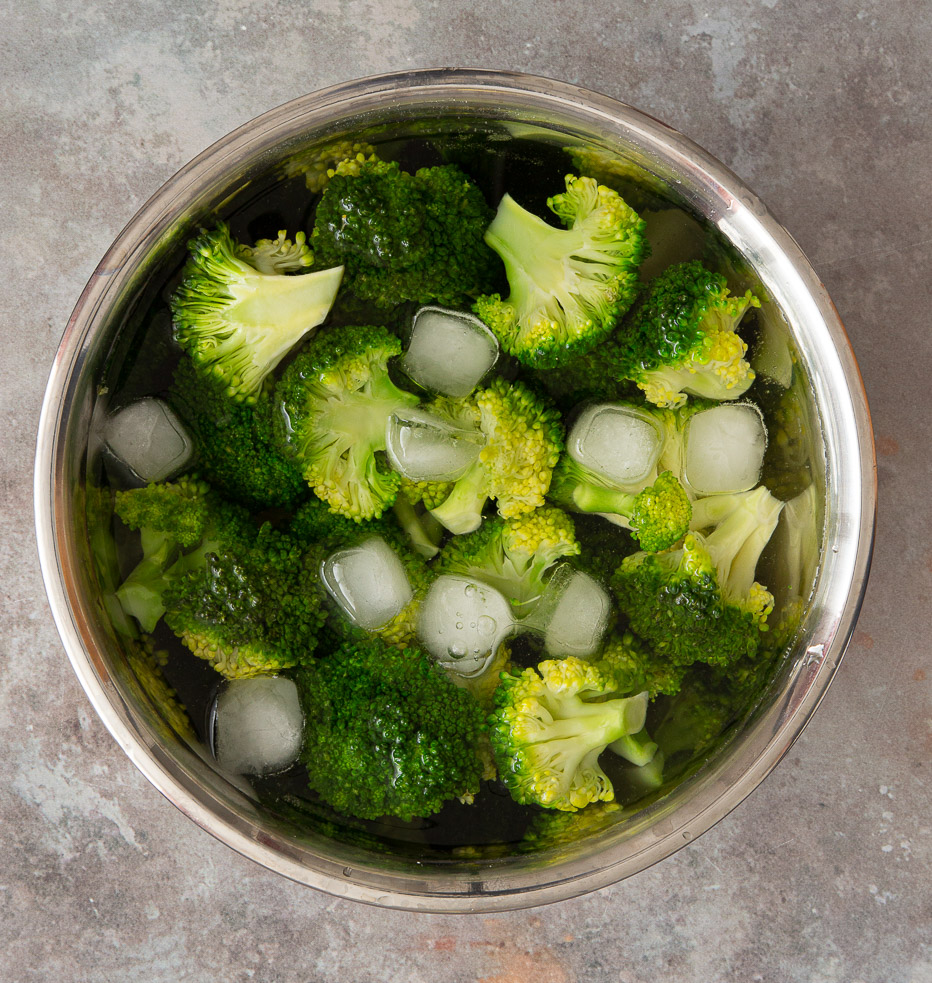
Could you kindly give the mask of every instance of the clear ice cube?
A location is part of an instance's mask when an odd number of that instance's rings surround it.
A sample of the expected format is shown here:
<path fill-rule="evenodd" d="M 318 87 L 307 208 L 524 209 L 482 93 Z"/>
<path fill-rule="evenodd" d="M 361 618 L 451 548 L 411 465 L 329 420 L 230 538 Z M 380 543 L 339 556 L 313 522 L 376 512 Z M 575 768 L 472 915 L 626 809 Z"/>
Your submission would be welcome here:
<path fill-rule="evenodd" d="M 750 490 L 758 484 L 767 443 L 767 434 L 762 413 L 755 405 L 748 403 L 723 403 L 710 409 L 701 411 L 690 417 L 685 429 L 684 480 L 697 495 L 727 494 Z"/>
<path fill-rule="evenodd" d="M 557 657 L 575 656 L 579 658 L 586 658 L 595 654 L 600 650 L 611 610 L 611 602 L 609 596 L 599 583 L 591 577 L 567 564 L 561 564 L 554 572 L 541 599 L 529 620 L 539 630 L 543 631 L 545 649 L 549 655 Z"/>
<path fill-rule="evenodd" d="M 501 643 L 513 630 L 514 620 L 508 601 L 495 589 L 471 579 L 452 575 L 441 575 L 433 584 L 419 608 L 418 638 L 435 660 L 450 672 L 469 677 L 482 672 Z"/>
<path fill-rule="evenodd" d="M 351 622 L 369 632 L 383 627 L 411 601 L 413 593 L 403 566 L 399 558 L 382 538 L 373 536 L 352 547 L 336 551 L 321 563 L 321 579 L 325 587 Z"/>
<path fill-rule="evenodd" d="M 164 480 L 182 470 L 191 461 L 192 449 L 190 439 L 183 426 L 168 405 L 159 399 L 149 397 L 133 402 L 110 416 L 105 425 L 104 441 L 112 454 L 145 483 Z"/>
<path fill-rule="evenodd" d="M 661 425 L 649 414 L 637 408 L 619 404 L 601 404 L 588 408 L 582 413 L 570 432 L 567 444 L 568 453 L 577 463 L 621 487 L 641 485 L 653 478 L 665 437 Z"/>
<path fill-rule="evenodd" d="M 292 681 L 283 677 L 256 677 L 229 681 L 218 697 L 214 709 L 214 748 L 217 759 L 223 768 L 235 774 L 266 775 L 282 771 L 292 764 L 300 752 L 304 721 L 296 686 Z"/>
<path fill-rule="evenodd" d="M 468 396 L 497 361 L 499 348 L 497 339 L 481 320 L 470 314 L 434 306 L 419 309 L 414 317 L 412 332 L 407 350 L 402 360 L 402 366 L 407 375 L 424 388 L 454 398 Z"/>
<path fill-rule="evenodd" d="M 392 467 L 407 478 L 416 481 L 452 481 L 462 476 L 478 457 L 487 439 L 481 432 L 459 428 L 424 410 L 413 409 L 397 411 L 390 416 L 386 425 L 386 453 Z"/>

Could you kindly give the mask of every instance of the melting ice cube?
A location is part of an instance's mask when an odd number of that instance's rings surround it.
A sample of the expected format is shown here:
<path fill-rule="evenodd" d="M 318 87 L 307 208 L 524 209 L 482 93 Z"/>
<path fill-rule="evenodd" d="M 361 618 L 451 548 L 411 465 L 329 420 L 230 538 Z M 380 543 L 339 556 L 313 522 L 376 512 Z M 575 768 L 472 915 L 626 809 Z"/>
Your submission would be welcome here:
<path fill-rule="evenodd" d="M 468 396 L 496 362 L 499 350 L 497 339 L 481 320 L 470 314 L 434 306 L 422 308 L 415 313 L 411 338 L 401 365 L 409 377 L 425 388 L 455 398 Z"/>
<path fill-rule="evenodd" d="M 190 440 L 184 428 L 167 404 L 156 398 L 144 398 L 130 404 L 109 417 L 105 425 L 104 440 L 111 453 L 124 464 L 143 482 L 161 481 L 177 473 L 187 465 L 192 455 Z"/>
<path fill-rule="evenodd" d="M 701 411 L 689 418 L 685 432 L 684 479 L 697 495 L 707 495 L 742 492 L 754 488 L 759 481 L 767 442 L 767 433 L 761 411 L 751 403 L 724 403 L 709 409 Z"/>
<path fill-rule="evenodd" d="M 401 561 L 383 539 L 373 536 L 352 547 L 332 553 L 321 565 L 321 578 L 325 587 L 352 623 L 366 630 L 372 631 L 384 626 L 411 601 L 413 594 Z"/>
<path fill-rule="evenodd" d="M 561 564 L 554 572 L 530 620 L 533 625 L 544 632 L 544 646 L 549 655 L 560 657 L 573 656 L 584 658 L 594 655 L 600 649 L 611 609 L 611 602 L 606 592 L 596 580 L 566 564 Z"/>
<path fill-rule="evenodd" d="M 513 629 L 514 619 L 507 600 L 497 590 L 468 578 L 443 574 L 435 580 L 421 605 L 419 613 L 418 635 L 425 648 L 448 671 L 464 676 L 477 675 L 483 671 L 499 645 Z"/>
<path fill-rule="evenodd" d="M 214 740 L 215 754 L 220 764 L 233 774 L 266 775 L 284 771 L 297 757 L 302 747 L 303 715 L 295 683 L 283 677 L 256 677 L 229 681 L 217 699 L 215 707 Z"/>
<path fill-rule="evenodd" d="M 390 416 L 386 425 L 386 453 L 392 467 L 407 478 L 416 481 L 451 481 L 461 477 L 477 458 L 487 439 L 481 432 L 459 428 L 426 411 L 413 409 L 397 411 Z"/>
<path fill-rule="evenodd" d="M 602 404 L 586 408 L 571 430 L 567 443 L 568 452 L 577 463 L 621 486 L 641 484 L 651 478 L 663 446 L 665 437 L 661 425 L 649 414 L 637 408 L 619 404 Z"/>

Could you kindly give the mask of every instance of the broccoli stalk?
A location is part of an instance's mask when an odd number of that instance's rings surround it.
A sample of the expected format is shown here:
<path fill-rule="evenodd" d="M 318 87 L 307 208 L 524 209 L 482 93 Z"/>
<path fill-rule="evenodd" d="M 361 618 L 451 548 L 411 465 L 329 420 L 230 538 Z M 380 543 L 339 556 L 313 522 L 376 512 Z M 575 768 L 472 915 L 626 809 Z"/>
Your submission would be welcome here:
<path fill-rule="evenodd" d="M 643 730 L 648 698 L 646 691 L 630 698 L 612 698 L 616 691 L 614 679 L 596 666 L 571 656 L 562 660 L 549 660 L 517 674 L 504 673 L 495 694 L 495 709 L 489 721 L 490 737 L 501 778 L 517 802 L 573 812 L 595 801 L 613 801 L 613 784 L 598 765 L 598 756 L 612 743 Z"/>
<path fill-rule="evenodd" d="M 563 446 L 563 437 L 558 415 L 520 382 L 509 383 L 499 377 L 486 389 L 476 392 L 463 403 L 474 410 L 486 441 L 477 459 L 455 484 L 444 502 L 430 512 L 446 528 L 456 534 L 468 533 L 479 527 L 486 502 L 490 498 L 496 499 L 500 516 L 508 519 L 534 510 L 544 504 L 552 473 Z M 443 410 L 443 401 L 433 404 L 434 410 Z"/>
<path fill-rule="evenodd" d="M 676 476 L 670 471 L 662 472 L 654 483 L 635 493 L 623 490 L 564 454 L 554 471 L 550 495 L 557 502 L 580 512 L 597 513 L 612 519 L 616 518 L 630 530 L 644 551 L 654 552 L 668 548 L 680 540 L 689 529 L 691 506 L 688 496 Z"/>
<path fill-rule="evenodd" d="M 643 223 L 618 194 L 589 178 L 566 175 L 566 192 L 548 199 L 548 206 L 566 227 L 562 229 L 549 225 L 505 194 L 484 238 L 504 261 L 511 294 L 504 301 L 499 294 L 481 297 L 474 306 L 475 313 L 495 332 L 505 350 L 531 368 L 553 368 L 591 350 L 610 333 L 637 293 L 637 268 L 644 255 Z"/>
<path fill-rule="evenodd" d="M 227 225 L 220 222 L 214 230 L 202 233 L 188 244 L 191 256 L 183 271 L 182 282 L 171 299 L 175 338 L 202 373 L 222 379 L 231 398 L 254 402 L 266 377 L 303 336 L 323 321 L 332 306 L 343 275 L 342 266 L 294 277 L 262 272 L 242 258 L 242 247 L 231 238 Z M 258 247 L 264 266 L 269 258 L 267 247 Z"/>

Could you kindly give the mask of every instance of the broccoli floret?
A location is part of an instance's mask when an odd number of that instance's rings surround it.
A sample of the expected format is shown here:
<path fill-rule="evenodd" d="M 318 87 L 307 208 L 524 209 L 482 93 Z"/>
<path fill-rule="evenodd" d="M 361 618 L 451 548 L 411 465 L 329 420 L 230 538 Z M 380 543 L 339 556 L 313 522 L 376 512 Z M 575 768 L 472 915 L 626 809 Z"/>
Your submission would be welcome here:
<path fill-rule="evenodd" d="M 305 741 L 301 757 L 308 770 L 310 787 L 338 811 L 367 820 L 389 815 L 406 820 L 431 815 L 450 799 L 477 792 L 483 768 L 476 751 L 483 728 L 483 712 L 470 694 L 456 687 L 418 648 L 397 649 L 378 640 L 347 643 L 316 663 L 298 671 L 296 678 L 306 718 Z"/>
<path fill-rule="evenodd" d="M 547 199 L 548 206 L 567 228 L 556 228 L 520 206 L 506 192 L 485 240 L 504 260 L 510 291 L 507 300 L 496 294 L 479 298 L 474 307 L 476 313 L 496 334 L 505 350 L 527 365 L 542 369 L 562 365 L 594 348 L 614 330 L 617 321 L 633 302 L 637 291 L 637 268 L 644 254 L 643 222 L 617 193 L 589 178 L 566 175 L 566 192 Z"/>
<path fill-rule="evenodd" d="M 614 678 L 593 665 L 573 657 L 560 660 L 548 660 L 517 674 L 504 674 L 495 694 L 496 708 L 489 720 L 491 740 L 500 776 L 517 802 L 572 812 L 596 801 L 612 801 L 615 796 L 611 782 L 598 765 L 598 757 L 610 743 L 643 729 L 648 696 L 646 692 L 627 698 L 611 698 L 616 691 Z"/>
<path fill-rule="evenodd" d="M 487 389 L 479 390 L 461 404 L 471 408 L 487 441 L 474 464 L 456 481 L 450 495 L 430 513 L 454 534 L 469 533 L 480 526 L 484 506 L 489 498 L 496 499 L 501 517 L 512 518 L 543 506 L 553 470 L 563 446 L 563 433 L 558 414 L 520 382 L 509 383 L 498 377 Z M 435 411 L 443 405 L 438 401 L 431 405 Z"/>
<path fill-rule="evenodd" d="M 186 710 L 179 701 L 176 692 L 166 681 L 162 670 L 167 661 L 167 653 L 156 649 L 153 639 L 146 634 L 129 640 L 124 639 L 127 661 L 139 688 L 159 715 L 162 721 L 170 728 L 171 734 L 180 737 L 192 745 L 196 744 L 197 737 Z"/>
<path fill-rule="evenodd" d="M 220 548 L 207 553 L 202 564 L 171 580 L 164 594 L 166 624 L 196 656 L 205 659 L 226 678 L 242 678 L 278 672 L 298 665 L 312 656 L 325 617 L 321 609 L 317 567 L 303 545 L 288 535 L 275 531 L 266 523 L 248 547 Z"/>
<path fill-rule="evenodd" d="M 773 596 L 754 579 L 757 562 L 778 521 L 782 505 L 763 486 L 752 493 L 734 497 L 740 502 L 707 537 L 697 532 L 688 534 L 679 549 L 653 554 L 641 552 L 625 558 L 612 579 L 622 612 L 628 616 L 632 630 L 651 644 L 658 654 L 678 665 L 689 665 L 697 661 L 727 667 L 744 655 L 753 657 L 767 628 L 766 619 L 773 607 Z"/>
<path fill-rule="evenodd" d="M 182 282 L 171 299 L 175 339 L 203 374 L 212 374 L 223 381 L 231 398 L 254 402 L 267 376 L 302 337 L 324 320 L 333 303 L 344 273 L 340 266 L 294 277 L 261 272 L 239 255 L 242 247 L 231 238 L 228 227 L 221 221 L 214 230 L 204 232 L 189 243 L 190 258 L 183 271 Z M 269 250 L 262 248 L 264 263 Z"/>
<path fill-rule="evenodd" d="M 306 241 L 306 234 L 302 230 L 296 234 L 293 242 L 287 238 L 287 230 L 279 230 L 276 240 L 260 239 L 251 247 L 244 244 L 237 244 L 236 251 L 237 256 L 263 274 L 283 274 L 291 272 L 298 272 L 313 265 L 313 255 Z"/>
<path fill-rule="evenodd" d="M 400 342 L 384 328 L 348 326 L 326 330 L 310 342 L 285 371 L 274 394 L 279 407 L 274 419 L 277 445 L 297 461 L 313 491 L 335 511 L 358 522 L 380 516 L 394 501 L 402 479 L 380 459 L 386 444 L 386 424 L 393 411 L 418 404 L 419 398 L 396 387 L 389 377 L 387 361 L 401 351 Z"/>
<path fill-rule="evenodd" d="M 422 169 L 411 175 L 394 163 L 358 156 L 336 166 L 317 207 L 312 243 L 318 265 L 346 265 L 346 285 L 358 296 L 380 307 L 392 307 L 404 301 L 435 302 L 454 307 L 462 306 L 492 286 L 498 271 L 498 260 L 482 239 L 493 215 L 479 190 L 454 164 Z"/>
<path fill-rule="evenodd" d="M 170 583 L 186 572 L 201 565 L 207 552 L 221 544 L 240 543 L 250 536 L 250 525 L 245 510 L 221 500 L 205 482 L 191 475 L 170 483 L 152 484 L 144 488 L 117 492 L 113 510 L 129 528 L 140 532 L 142 557 L 115 593 L 124 612 L 138 621 L 144 632 L 151 632 L 165 611 L 163 596 Z"/>
<path fill-rule="evenodd" d="M 604 368 L 621 378 L 636 382 L 649 401 L 660 406 L 675 408 L 685 404 L 688 394 L 717 400 L 738 398 L 748 389 L 755 376 L 744 356 L 748 346 L 735 332 L 742 318 L 751 307 L 760 307 L 760 302 L 749 290 L 742 296 L 731 296 L 724 275 L 709 271 L 699 260 L 672 266 L 652 281 L 643 297 L 612 341 L 611 351 L 598 353 L 605 358 Z"/>
<path fill-rule="evenodd" d="M 340 139 L 310 149 L 294 156 L 284 163 L 284 172 L 287 177 L 304 176 L 307 189 L 315 193 L 322 191 L 332 177 L 338 164 L 353 159 L 362 162 L 374 154 L 374 146 L 365 142 L 357 142 L 347 139 Z"/>
<path fill-rule="evenodd" d="M 206 479 L 230 498 L 250 508 L 291 507 L 309 492 L 300 469 L 292 459 L 283 455 L 273 446 L 272 429 L 273 398 L 268 382 L 261 388 L 254 403 L 239 402 L 228 395 L 226 383 L 218 377 L 203 375 L 187 357 L 183 356 L 176 369 L 169 400 L 192 437 L 197 453 L 197 466 Z"/>
<path fill-rule="evenodd" d="M 544 507 L 512 519 L 490 518 L 471 534 L 451 538 L 441 553 L 437 568 L 439 573 L 473 578 L 496 589 L 508 600 L 517 619 L 525 617 L 535 606 L 546 586 L 545 577 L 560 559 L 580 553 L 571 518 L 559 509 Z"/>
<path fill-rule="evenodd" d="M 613 801 L 594 803 L 576 812 L 564 812 L 552 810 L 544 810 L 535 814 L 518 847 L 521 853 L 558 850 L 570 851 L 584 838 L 607 830 L 623 817 L 622 806 Z"/>
<path fill-rule="evenodd" d="M 612 636 L 605 645 L 597 662 L 600 669 L 614 679 L 618 694 L 631 695 L 646 691 L 651 699 L 663 694 L 672 695 L 679 691 L 686 669 L 655 653 L 640 639 L 630 632 Z"/>
<path fill-rule="evenodd" d="M 681 539 L 689 529 L 691 505 L 683 486 L 671 471 L 662 472 L 653 483 L 637 493 L 626 492 L 613 485 L 603 476 L 591 471 L 564 454 L 554 470 L 549 497 L 561 505 L 579 511 L 618 517 L 631 532 L 644 551 L 654 552 L 669 548 Z"/>
<path fill-rule="evenodd" d="M 693 670 L 686 679 L 680 692 L 671 700 L 661 721 L 654 729 L 654 737 L 661 753 L 666 773 L 708 748 L 733 720 L 737 718 L 744 704 L 710 682 L 706 675 Z"/>

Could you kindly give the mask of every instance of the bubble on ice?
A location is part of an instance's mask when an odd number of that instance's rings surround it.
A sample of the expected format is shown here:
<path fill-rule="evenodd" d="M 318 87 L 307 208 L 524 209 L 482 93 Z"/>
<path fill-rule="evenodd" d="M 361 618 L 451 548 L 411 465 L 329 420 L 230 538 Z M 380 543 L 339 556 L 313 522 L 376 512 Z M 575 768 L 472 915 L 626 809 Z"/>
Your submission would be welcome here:
<path fill-rule="evenodd" d="M 183 426 L 167 404 L 156 398 L 144 398 L 132 403 L 110 416 L 105 425 L 104 441 L 112 454 L 144 482 L 161 481 L 179 472 L 188 464 L 192 456 L 191 442 Z"/>
<path fill-rule="evenodd" d="M 733 493 L 750 490 L 758 484 L 767 443 L 767 433 L 761 411 L 752 403 L 724 403 L 709 409 L 698 412 L 688 420 L 685 433 L 684 480 L 696 494 L 703 495 Z"/>
<path fill-rule="evenodd" d="M 370 631 L 383 627 L 411 601 L 413 593 L 403 566 L 398 557 L 381 537 L 373 536 L 354 546 L 334 552 L 321 565 L 321 579 L 326 589 L 353 624 Z"/>
<path fill-rule="evenodd" d="M 607 627 L 612 604 L 606 592 L 598 582 L 588 575 L 573 568 L 568 564 L 561 564 L 554 572 L 540 601 L 531 618 L 534 625 L 544 632 L 544 647 L 549 655 L 557 657 L 575 656 L 584 659 L 598 652 Z"/>
<path fill-rule="evenodd" d="M 419 609 L 418 636 L 425 649 L 448 671 L 467 677 L 479 674 L 483 671 L 500 644 L 513 631 L 514 621 L 508 601 L 495 589 L 471 579 L 452 575 L 442 575 L 432 584 Z"/>
<path fill-rule="evenodd" d="M 640 484 L 652 477 L 665 440 L 662 425 L 648 413 L 637 408 L 618 404 L 600 404 L 589 408 L 583 412 L 571 430 L 567 444 L 569 454 L 580 465 L 623 487 Z"/>
<path fill-rule="evenodd" d="M 434 415 L 419 409 L 396 411 L 389 418 L 386 425 L 386 453 L 392 467 L 407 478 L 414 481 L 452 481 L 462 476 L 478 457 L 487 439 L 481 432 L 457 427 Z"/>
<path fill-rule="evenodd" d="M 470 314 L 434 306 L 420 308 L 414 317 L 411 338 L 402 361 L 402 366 L 407 375 L 424 388 L 455 398 L 468 396 L 497 361 L 499 349 L 497 339 L 481 320 Z"/>
<path fill-rule="evenodd" d="M 214 748 L 217 759 L 223 768 L 235 774 L 268 775 L 283 771 L 293 763 L 300 752 L 304 720 L 296 686 L 292 681 L 283 677 L 255 677 L 229 681 L 218 697 L 214 709 Z"/>

